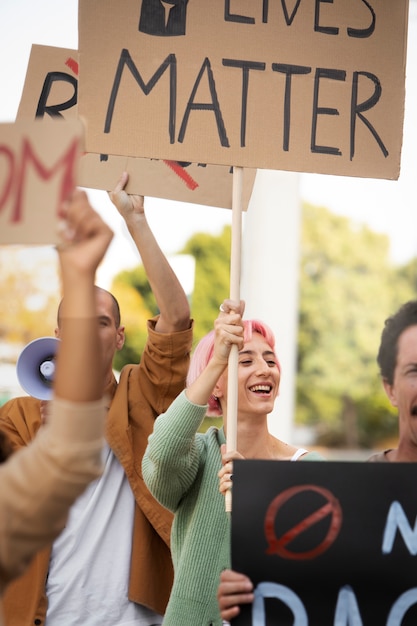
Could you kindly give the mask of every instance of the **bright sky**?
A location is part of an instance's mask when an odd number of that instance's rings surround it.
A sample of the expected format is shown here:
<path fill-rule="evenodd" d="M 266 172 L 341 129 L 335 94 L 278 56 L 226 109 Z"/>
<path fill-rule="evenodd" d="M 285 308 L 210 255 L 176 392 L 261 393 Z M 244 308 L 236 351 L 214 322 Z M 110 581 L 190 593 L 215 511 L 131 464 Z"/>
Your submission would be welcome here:
<path fill-rule="evenodd" d="M 417 85 L 415 80 L 417 64 L 417 0 L 410 0 L 410 15 L 408 44 L 407 95 L 401 175 L 399 181 L 386 181 L 314 175 L 300 175 L 300 190 L 302 199 L 317 204 L 326 206 L 334 211 L 370 225 L 372 229 L 390 234 L 392 259 L 399 262 L 405 261 L 417 254 L 417 232 L 415 214 L 417 199 L 416 153 L 417 137 L 417 126 L 415 117 L 417 109 Z M 78 48 L 77 0 L 0 0 L 0 81 L 1 87 L 0 110 L 0 122 L 14 121 L 19 103 L 32 43 L 72 48 Z M 195 231 L 219 233 L 225 224 L 231 223 L 231 211 L 149 198 L 146 203 L 148 219 L 163 250 L 168 254 L 176 253 Z M 117 234 L 106 259 L 102 283 L 106 282 L 105 276 L 131 266 L 138 261 L 133 249 L 126 245 L 122 221 L 104 192 L 90 191 L 90 197 L 94 205 L 112 225 Z"/>

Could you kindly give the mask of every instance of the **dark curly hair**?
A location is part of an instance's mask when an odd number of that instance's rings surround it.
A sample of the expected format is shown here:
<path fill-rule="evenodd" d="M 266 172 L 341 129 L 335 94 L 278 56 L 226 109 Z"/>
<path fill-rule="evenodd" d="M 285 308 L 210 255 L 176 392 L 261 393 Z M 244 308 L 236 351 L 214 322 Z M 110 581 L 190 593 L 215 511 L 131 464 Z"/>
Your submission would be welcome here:
<path fill-rule="evenodd" d="M 398 340 L 401 334 L 409 327 L 417 325 L 417 299 L 403 304 L 397 312 L 385 320 L 384 327 L 381 336 L 381 340 L 377 358 L 377 362 L 379 366 L 381 377 L 392 386 L 397 359 L 398 347 Z"/>

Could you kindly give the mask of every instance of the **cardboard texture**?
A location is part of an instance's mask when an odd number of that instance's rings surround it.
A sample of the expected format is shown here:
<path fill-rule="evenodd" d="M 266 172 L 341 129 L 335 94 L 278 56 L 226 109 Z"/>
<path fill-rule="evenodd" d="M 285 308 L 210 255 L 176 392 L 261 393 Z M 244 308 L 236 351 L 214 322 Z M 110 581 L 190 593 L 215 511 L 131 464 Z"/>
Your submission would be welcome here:
<path fill-rule="evenodd" d="M 258 1 L 250 0 L 177 0 L 170 2 L 154 0 L 79 0 L 79 49 L 80 55 L 79 114 L 86 122 L 86 149 L 90 152 L 271 169 L 393 179 L 399 177 L 404 109 L 408 0 L 320 0 L 316 2 L 281 0 Z"/>
<path fill-rule="evenodd" d="M 111 191 L 123 170 L 129 171 L 128 192 L 151 197 L 168 198 L 174 200 L 231 209 L 232 205 L 232 175 L 231 168 L 226 166 L 188 163 L 89 153 L 84 153 L 80 159 L 78 183 L 80 186 Z M 20 103 L 18 108 L 17 119 L 49 118 L 59 116 L 65 119 L 78 119 L 77 95 L 79 68 L 78 50 L 33 44 Z M 245 169 L 242 199 L 242 210 L 247 210 L 256 174 L 255 169 Z"/>
<path fill-rule="evenodd" d="M 67 121 L 62 120 L 43 122 L 37 120 L 29 122 L 20 121 L 13 124 L 0 124 L 0 244 L 54 244 L 58 242 L 57 233 L 57 210 L 61 202 L 75 187 L 77 178 L 77 164 L 83 141 L 83 127 L 79 120 Z"/>
<path fill-rule="evenodd" d="M 417 539 L 415 522 L 417 510 L 414 485 L 417 478 L 417 463 L 301 462 L 254 461 L 235 461 L 233 471 L 232 568 L 249 576 L 255 586 L 255 603 L 241 607 L 241 613 L 233 622 L 233 626 L 300 625 L 307 626 L 414 626 L 417 622 L 417 571 L 415 566 Z"/>

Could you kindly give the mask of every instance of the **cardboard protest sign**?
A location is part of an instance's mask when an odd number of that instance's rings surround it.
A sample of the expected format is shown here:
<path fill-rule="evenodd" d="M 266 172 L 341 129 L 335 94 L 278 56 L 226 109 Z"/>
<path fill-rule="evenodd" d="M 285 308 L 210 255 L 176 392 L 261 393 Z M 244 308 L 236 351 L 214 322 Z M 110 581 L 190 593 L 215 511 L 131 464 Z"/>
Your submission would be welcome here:
<path fill-rule="evenodd" d="M 83 140 L 83 125 L 78 121 L 51 121 L 45 123 L 36 120 L 31 122 L 20 121 L 13 124 L 0 124 L 0 244 L 53 244 L 57 242 L 57 210 L 61 202 L 76 185 L 78 159 Z"/>
<path fill-rule="evenodd" d="M 417 624 L 417 530 L 416 526 L 417 502 L 415 491 L 417 464 L 403 463 L 235 461 L 233 477 L 232 549 L 232 568 L 250 576 L 255 588 L 255 600 L 253 605 L 242 607 L 241 615 L 233 621 L 233 626 L 257 625 L 308 626 L 409 626 Z"/>
<path fill-rule="evenodd" d="M 87 122 L 86 148 L 91 152 L 249 167 L 393 179 L 399 175 L 404 109 L 406 40 L 407 36 L 408 0 L 318 0 L 314 2 L 282 0 L 239 0 L 169 0 L 79 0 L 79 42 L 80 54 L 79 113 Z"/>
<path fill-rule="evenodd" d="M 232 208 L 232 171 L 230 167 L 197 163 L 156 160 L 90 153 L 84 153 L 80 159 L 78 184 L 85 187 L 107 190 L 112 190 L 122 171 L 127 170 L 129 174 L 128 192 L 223 208 Z M 32 47 L 23 90 L 16 119 L 62 117 L 66 119 L 78 119 L 78 87 L 79 65 L 78 50 L 33 44 Z M 245 211 L 249 202 L 256 173 L 253 169 L 245 169 L 242 206 Z"/>

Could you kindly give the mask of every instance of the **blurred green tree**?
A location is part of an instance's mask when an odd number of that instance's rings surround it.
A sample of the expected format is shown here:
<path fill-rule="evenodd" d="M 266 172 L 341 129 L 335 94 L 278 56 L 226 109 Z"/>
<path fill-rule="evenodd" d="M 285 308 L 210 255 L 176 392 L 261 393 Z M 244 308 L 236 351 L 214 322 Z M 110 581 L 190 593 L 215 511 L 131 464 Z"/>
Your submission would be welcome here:
<path fill-rule="evenodd" d="M 354 448 L 368 446 L 382 438 L 396 433 L 396 416 L 385 397 L 379 378 L 376 357 L 384 320 L 404 301 L 412 296 L 409 275 L 401 276 L 389 261 L 389 241 L 387 236 L 375 233 L 365 226 L 358 226 L 346 218 L 335 215 L 323 207 L 304 205 L 303 210 L 300 274 L 300 287 L 296 421 L 305 424 L 315 425 L 321 442 L 328 445 Z"/>
<path fill-rule="evenodd" d="M 191 299 L 191 306 L 192 316 L 195 320 L 194 333 L 195 344 L 208 332 L 213 328 L 213 323 L 218 314 L 219 306 L 224 299 L 229 297 L 230 287 L 230 264 L 231 230 L 230 226 L 226 226 L 219 236 L 202 233 L 197 233 L 189 239 L 181 253 L 192 255 L 196 260 L 194 289 Z"/>

